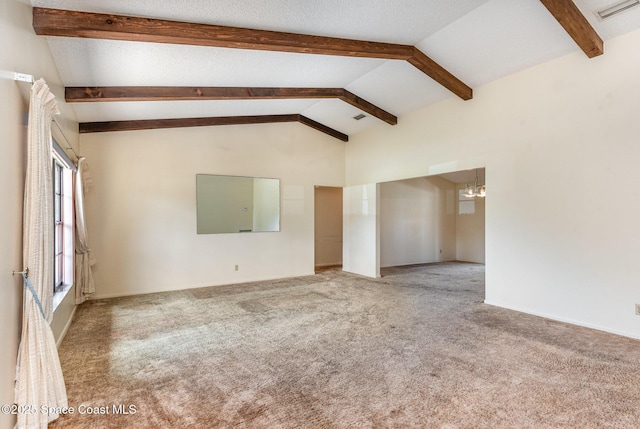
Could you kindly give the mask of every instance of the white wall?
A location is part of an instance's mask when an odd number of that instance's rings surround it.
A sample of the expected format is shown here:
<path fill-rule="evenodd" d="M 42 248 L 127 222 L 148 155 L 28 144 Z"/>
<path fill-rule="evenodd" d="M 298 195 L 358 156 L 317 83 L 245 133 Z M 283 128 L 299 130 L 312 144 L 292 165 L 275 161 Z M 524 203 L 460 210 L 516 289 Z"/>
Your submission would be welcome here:
<path fill-rule="evenodd" d="M 346 147 L 347 184 L 352 186 L 482 167 L 487 168 L 486 235 L 486 302 L 497 305 L 640 338 L 640 316 L 634 315 L 634 303 L 640 303 L 637 266 L 640 255 L 640 243 L 637 224 L 640 207 L 640 170 L 637 165 L 640 158 L 640 122 L 638 118 L 640 94 L 640 30 L 606 42 L 605 55 L 590 60 L 580 51 L 475 89 L 474 99 L 466 102 L 453 98 L 401 118 L 395 127 L 377 127 L 353 137 Z"/>
<path fill-rule="evenodd" d="M 73 145 L 77 145 L 77 123 L 73 114 L 64 102 L 64 92 L 45 40 L 34 35 L 31 25 L 31 7 L 14 0 L 0 1 L 0 101 L 0 128 L 2 135 L 0 142 L 0 183 L 4 184 L 2 209 L 0 213 L 0 327 L 0 349 L 0 404 L 12 404 L 13 400 L 16 356 L 21 328 L 22 282 L 20 277 L 11 275 L 11 271 L 22 269 L 22 210 L 26 153 L 26 127 L 25 119 L 28 112 L 28 101 L 29 85 L 7 79 L 7 72 L 22 72 L 45 78 L 52 91 L 56 95 L 62 115 L 61 121 L 65 127 L 65 134 Z M 0 413 L 0 429 L 12 428 L 15 421 L 14 416 Z M 71 314 L 57 311 L 53 321 L 66 318 Z M 58 337 L 61 333 L 54 328 L 54 334 Z"/>
<path fill-rule="evenodd" d="M 423 177 L 412 179 L 389 182 L 380 184 L 380 263 L 381 267 L 445 261 L 456 259 L 456 216 L 455 211 L 456 203 L 455 184 L 439 177 Z"/>
<path fill-rule="evenodd" d="M 315 266 L 326 266 L 341 265 L 343 261 L 342 253 L 343 241 L 343 192 L 342 188 L 335 187 L 317 186 L 315 190 Z"/>
<path fill-rule="evenodd" d="M 94 270 L 97 297 L 137 294 L 310 274 L 314 274 L 314 184 L 321 183 L 331 186 L 344 186 L 344 143 L 297 123 L 237 126 L 208 127 L 86 134 L 81 135 L 81 147 L 87 158 L 95 187 L 86 195 L 86 204 L 89 240 L 97 260 Z M 280 178 L 282 195 L 281 232 L 230 234 L 196 234 L 196 199 L 195 176 L 199 173 Z"/>
<path fill-rule="evenodd" d="M 380 209 L 380 187 L 376 184 L 347 186 L 343 190 L 343 270 L 349 272 L 375 278 L 380 277 L 380 219 L 379 215 Z"/>
<path fill-rule="evenodd" d="M 456 260 L 461 261 L 480 263 L 485 263 L 485 208 L 486 202 L 485 198 L 473 198 L 474 212 L 461 214 L 458 209 L 456 219 Z M 464 183 L 457 186 L 457 192 L 465 188 Z"/>

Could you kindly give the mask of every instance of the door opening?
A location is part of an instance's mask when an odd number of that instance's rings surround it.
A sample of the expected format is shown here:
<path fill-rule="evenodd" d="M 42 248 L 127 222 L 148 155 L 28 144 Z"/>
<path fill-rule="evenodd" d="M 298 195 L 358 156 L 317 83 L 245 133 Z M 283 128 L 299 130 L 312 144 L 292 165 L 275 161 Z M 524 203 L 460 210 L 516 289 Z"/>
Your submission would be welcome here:
<path fill-rule="evenodd" d="M 331 267 L 337 267 L 342 266 L 343 222 L 343 189 L 338 187 L 315 186 L 314 207 L 315 240 L 314 261 L 316 270 Z"/>

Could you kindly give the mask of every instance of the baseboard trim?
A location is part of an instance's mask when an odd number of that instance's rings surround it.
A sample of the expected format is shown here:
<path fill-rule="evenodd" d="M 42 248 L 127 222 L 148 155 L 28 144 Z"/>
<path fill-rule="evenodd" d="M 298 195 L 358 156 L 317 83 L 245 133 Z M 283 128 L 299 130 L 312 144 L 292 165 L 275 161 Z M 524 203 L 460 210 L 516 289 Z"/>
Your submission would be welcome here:
<path fill-rule="evenodd" d="M 217 284 L 210 284 L 196 285 L 178 289 L 161 290 L 142 292 L 128 292 L 108 294 L 94 294 L 88 299 L 92 301 L 98 300 L 143 295 L 170 292 L 174 292 L 195 289 L 224 286 L 236 285 L 246 283 L 256 283 L 264 281 L 282 280 L 299 277 L 314 276 L 315 272 L 313 271 L 284 277 L 280 276 L 257 279 L 245 279 L 236 281 Z"/>
<path fill-rule="evenodd" d="M 75 305 L 68 320 L 63 329 L 56 343 L 57 348 L 59 348 L 69 329 L 71 325 L 75 315 L 75 313 L 77 309 L 77 305 Z"/>
<path fill-rule="evenodd" d="M 493 306 L 515 311 L 548 319 L 596 330 L 630 338 L 640 340 L 640 334 L 612 329 L 598 325 L 561 317 L 545 313 L 533 311 L 531 310 L 515 306 L 507 305 L 493 301 L 485 300 L 484 303 Z"/>
<path fill-rule="evenodd" d="M 341 261 L 336 263 L 331 263 L 317 264 L 316 263 L 315 268 L 320 268 L 337 267 L 341 267 L 342 265 Z"/>

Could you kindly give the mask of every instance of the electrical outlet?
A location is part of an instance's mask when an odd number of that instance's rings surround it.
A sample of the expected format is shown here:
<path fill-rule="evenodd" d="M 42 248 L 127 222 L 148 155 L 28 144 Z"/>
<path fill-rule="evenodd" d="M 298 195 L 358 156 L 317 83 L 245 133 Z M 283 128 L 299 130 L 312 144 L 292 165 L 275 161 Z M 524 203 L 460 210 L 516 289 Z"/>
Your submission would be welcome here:
<path fill-rule="evenodd" d="M 636 315 L 640 315 L 640 304 L 635 304 L 635 313 Z"/>
<path fill-rule="evenodd" d="M 238 271 L 239 269 L 239 265 L 235 265 L 235 271 Z"/>

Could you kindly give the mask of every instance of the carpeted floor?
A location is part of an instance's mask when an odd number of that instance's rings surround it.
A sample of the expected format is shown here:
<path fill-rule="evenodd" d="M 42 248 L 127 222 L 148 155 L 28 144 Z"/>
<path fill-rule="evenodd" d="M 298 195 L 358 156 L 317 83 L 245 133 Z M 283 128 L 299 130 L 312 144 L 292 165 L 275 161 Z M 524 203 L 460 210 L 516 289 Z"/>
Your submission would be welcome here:
<path fill-rule="evenodd" d="M 50 428 L 566 428 L 640 428 L 640 341 L 484 305 L 484 265 L 447 263 L 385 269 L 381 279 L 374 280 L 343 273 L 333 268 L 308 277 L 87 302 L 79 307 L 74 321 L 59 351 L 68 390 L 69 404 L 76 412 L 59 418 Z"/>

